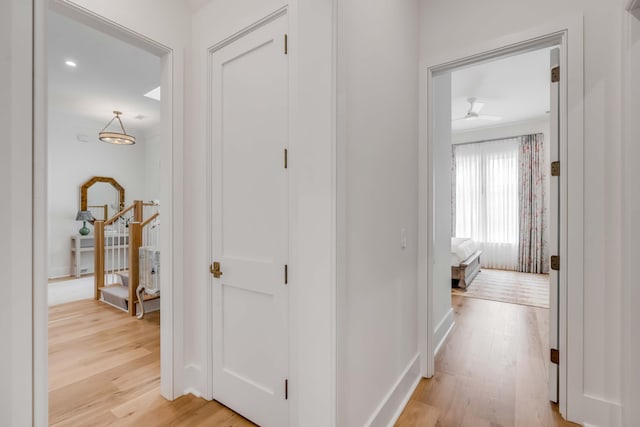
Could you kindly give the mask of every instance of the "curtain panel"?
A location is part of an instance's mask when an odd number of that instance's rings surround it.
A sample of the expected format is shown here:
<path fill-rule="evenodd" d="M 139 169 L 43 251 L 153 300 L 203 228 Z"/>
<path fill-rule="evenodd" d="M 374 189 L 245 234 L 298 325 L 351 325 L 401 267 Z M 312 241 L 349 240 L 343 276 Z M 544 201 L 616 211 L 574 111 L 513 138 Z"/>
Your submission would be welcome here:
<path fill-rule="evenodd" d="M 519 153 L 519 209 L 520 215 L 518 261 L 518 271 L 530 273 L 548 273 L 549 269 L 548 262 L 548 246 L 546 238 L 546 223 L 547 207 L 545 203 L 546 171 L 546 165 L 544 153 L 544 141 L 543 134 L 522 136 Z"/>
<path fill-rule="evenodd" d="M 474 239 L 482 251 L 481 262 L 482 267 L 512 270 L 518 269 L 519 228 L 519 164 L 520 138 L 512 138 L 493 142 L 478 143 L 455 146 L 454 152 L 456 180 L 455 181 L 455 237 L 465 237 Z"/>

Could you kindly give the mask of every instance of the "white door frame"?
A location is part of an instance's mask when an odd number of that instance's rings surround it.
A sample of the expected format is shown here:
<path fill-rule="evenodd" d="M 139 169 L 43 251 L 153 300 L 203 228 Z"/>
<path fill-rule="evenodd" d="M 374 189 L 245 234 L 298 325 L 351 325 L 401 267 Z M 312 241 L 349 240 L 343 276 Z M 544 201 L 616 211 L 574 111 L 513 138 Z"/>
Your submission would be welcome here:
<path fill-rule="evenodd" d="M 173 331 L 178 328 L 180 318 L 178 308 L 182 305 L 181 294 L 174 284 L 182 282 L 177 276 L 181 270 L 179 264 L 181 255 L 177 251 L 175 228 L 181 217 L 181 207 L 174 199 L 174 189 L 182 166 L 173 159 L 181 139 L 178 122 L 181 115 L 174 101 L 174 54 L 173 49 L 79 6 L 68 0 L 34 0 L 34 94 L 33 211 L 33 370 L 33 385 L 34 425 L 48 425 L 48 320 L 47 287 L 41 285 L 47 282 L 47 76 L 46 14 L 48 6 L 55 11 L 145 50 L 161 58 L 161 86 L 163 96 L 161 102 L 161 163 L 167 172 L 161 179 L 162 214 L 168 227 L 162 227 L 160 240 L 163 262 L 161 277 L 162 288 L 160 334 L 161 385 L 160 390 L 163 397 L 172 400 L 182 394 L 175 387 L 177 369 L 182 349 L 174 340 L 177 336 Z"/>
<path fill-rule="evenodd" d="M 419 306 L 418 326 L 422 376 L 433 377 L 435 353 L 434 329 L 439 319 L 433 319 L 434 285 L 430 266 L 434 259 L 433 239 L 430 232 L 434 226 L 433 156 L 433 77 L 437 73 L 515 53 L 559 43 L 561 51 L 561 78 L 567 80 L 560 95 L 560 159 L 563 168 L 560 180 L 561 200 L 561 226 L 560 249 L 561 269 L 559 273 L 559 346 L 560 353 L 559 378 L 560 382 L 559 407 L 561 414 L 569 420 L 581 421 L 584 413 L 583 368 L 583 222 L 584 191 L 583 178 L 584 161 L 583 154 L 583 90 L 583 17 L 579 16 L 567 18 L 526 31 L 467 48 L 462 51 L 438 58 L 430 58 L 420 63 L 419 205 L 419 237 L 418 246 L 419 264 L 418 278 Z"/>

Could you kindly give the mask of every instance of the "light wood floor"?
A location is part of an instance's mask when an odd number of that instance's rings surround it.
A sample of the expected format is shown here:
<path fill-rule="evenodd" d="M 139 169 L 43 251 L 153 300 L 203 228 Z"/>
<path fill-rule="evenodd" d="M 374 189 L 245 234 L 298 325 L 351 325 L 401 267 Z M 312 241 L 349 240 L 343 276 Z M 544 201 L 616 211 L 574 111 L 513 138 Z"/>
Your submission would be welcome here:
<path fill-rule="evenodd" d="M 245 427 L 254 425 L 220 404 L 189 396 L 170 402 L 161 397 L 159 391 L 159 312 L 149 313 L 142 322 L 104 304 L 89 300 L 51 307 L 49 323 L 50 424 L 54 426 L 178 426 Z M 400 427 L 431 426 L 537 426 L 569 426 L 574 424 L 564 422 L 547 398 L 547 309 L 453 296 L 453 304 L 456 315 L 456 326 L 436 358 L 436 374 L 432 379 L 422 380 L 396 425 Z"/>
<path fill-rule="evenodd" d="M 496 426 L 575 426 L 575 424 L 564 421 L 558 413 L 557 407 L 548 401 L 547 383 L 548 373 L 548 309 L 457 296 L 452 296 L 456 325 L 436 357 L 436 371 L 433 378 L 421 381 L 397 423 L 396 427 L 433 426 L 467 426 L 471 427 Z"/>
<path fill-rule="evenodd" d="M 159 312 L 148 313 L 143 320 L 138 320 L 105 304 L 90 300 L 86 300 L 50 307 L 49 315 L 49 424 L 55 426 L 100 426 L 109 425 L 142 427 L 153 426 L 178 426 L 245 427 L 255 425 L 217 402 L 210 402 L 191 396 L 184 396 L 172 402 L 167 401 L 160 396 L 159 387 L 160 358 L 159 353 Z"/>

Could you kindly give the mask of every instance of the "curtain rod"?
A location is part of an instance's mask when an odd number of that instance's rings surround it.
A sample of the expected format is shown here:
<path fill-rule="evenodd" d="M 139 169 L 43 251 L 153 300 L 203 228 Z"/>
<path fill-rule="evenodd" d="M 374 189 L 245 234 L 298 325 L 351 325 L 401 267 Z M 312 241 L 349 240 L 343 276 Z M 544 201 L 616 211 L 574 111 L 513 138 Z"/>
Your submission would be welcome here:
<path fill-rule="evenodd" d="M 525 134 L 513 136 L 498 138 L 475 141 L 460 143 L 452 143 L 453 146 L 465 145 L 481 143 L 498 141 L 519 138 L 532 135 L 540 134 L 543 132 L 538 132 L 530 134 Z"/>

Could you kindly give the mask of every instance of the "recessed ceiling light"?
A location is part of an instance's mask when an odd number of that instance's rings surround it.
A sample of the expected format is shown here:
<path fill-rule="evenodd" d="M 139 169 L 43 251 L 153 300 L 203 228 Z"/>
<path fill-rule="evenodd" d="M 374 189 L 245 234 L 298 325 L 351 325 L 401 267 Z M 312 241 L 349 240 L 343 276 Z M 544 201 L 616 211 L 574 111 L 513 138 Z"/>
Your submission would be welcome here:
<path fill-rule="evenodd" d="M 71 60 L 67 60 L 66 62 L 65 60 L 65 64 L 70 67 L 75 67 L 77 66 L 76 62 L 75 62 Z"/>
<path fill-rule="evenodd" d="M 159 101 L 161 100 L 161 91 L 160 86 L 152 90 L 145 94 L 143 95 L 146 97 Z"/>

